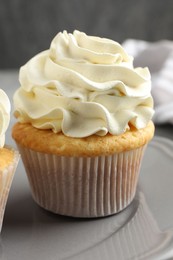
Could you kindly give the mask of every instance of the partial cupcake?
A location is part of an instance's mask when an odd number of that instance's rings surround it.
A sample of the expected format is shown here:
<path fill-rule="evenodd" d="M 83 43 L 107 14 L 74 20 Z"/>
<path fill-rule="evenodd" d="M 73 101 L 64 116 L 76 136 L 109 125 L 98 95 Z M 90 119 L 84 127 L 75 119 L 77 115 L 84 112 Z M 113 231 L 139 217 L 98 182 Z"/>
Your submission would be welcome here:
<path fill-rule="evenodd" d="M 90 36 L 75 30 L 72 35 L 65 31 L 62 33 L 58 33 L 52 42 L 49 49 L 37 55 L 21 68 L 19 78 L 21 86 L 14 94 L 15 117 L 19 120 L 13 127 L 12 134 L 19 148 L 27 174 L 34 200 L 42 207 L 55 213 L 77 217 L 98 217 L 110 215 L 120 211 L 129 205 L 134 198 L 143 154 L 148 143 L 154 135 L 154 126 L 151 120 L 154 113 L 153 106 L 153 100 L 151 96 L 151 80 L 148 68 L 133 68 L 133 60 L 117 42 L 108 39 Z"/>
<path fill-rule="evenodd" d="M 10 111 L 11 107 L 10 102 L 7 96 L 4 91 L 0 88 L 0 231 L 1 231 L 6 204 L 8 197 L 15 170 L 17 166 L 19 158 L 19 153 L 11 147 L 7 146 L 4 146 L 5 142 L 5 133 L 8 127 L 10 119 Z"/>

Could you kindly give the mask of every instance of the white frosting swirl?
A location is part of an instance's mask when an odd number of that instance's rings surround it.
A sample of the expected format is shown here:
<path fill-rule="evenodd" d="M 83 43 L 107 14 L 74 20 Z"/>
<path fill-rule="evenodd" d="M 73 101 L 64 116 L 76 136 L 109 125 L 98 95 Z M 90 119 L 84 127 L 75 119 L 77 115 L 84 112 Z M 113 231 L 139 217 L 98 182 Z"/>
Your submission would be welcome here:
<path fill-rule="evenodd" d="M 23 123 L 30 122 L 34 127 L 42 129 L 51 129 L 56 133 L 62 131 L 65 135 L 73 137 L 85 137 L 94 134 L 103 136 L 109 133 L 115 135 L 121 134 L 129 128 L 129 124 L 134 125 L 138 129 L 146 126 L 151 119 L 153 114 L 153 100 L 150 93 L 151 89 L 150 73 L 147 68 L 133 68 L 133 60 L 117 42 L 108 39 L 90 36 L 78 31 L 74 31 L 73 34 L 69 34 L 65 31 L 58 34 L 53 40 L 49 50 L 44 51 L 34 57 L 20 69 L 19 79 L 22 86 L 16 92 L 14 96 L 15 116 Z"/>
<path fill-rule="evenodd" d="M 5 141 L 5 133 L 8 127 L 10 119 L 10 113 L 11 107 L 10 102 L 7 95 L 6 94 L 1 88 L 0 90 L 0 147 L 1 149 L 4 145 Z"/>

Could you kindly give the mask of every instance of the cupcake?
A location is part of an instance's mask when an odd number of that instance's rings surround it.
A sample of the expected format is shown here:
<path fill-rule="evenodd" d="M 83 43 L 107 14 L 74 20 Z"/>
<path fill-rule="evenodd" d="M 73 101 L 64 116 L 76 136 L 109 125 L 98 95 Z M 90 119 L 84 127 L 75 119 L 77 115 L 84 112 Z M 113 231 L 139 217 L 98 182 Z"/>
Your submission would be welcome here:
<path fill-rule="evenodd" d="M 57 34 L 52 41 L 49 49 L 38 54 L 21 67 L 19 76 L 20 86 L 14 94 L 14 114 L 18 121 L 12 129 L 12 135 L 18 146 L 26 171 L 34 200 L 43 208 L 58 214 L 76 217 L 101 217 L 117 213 L 129 205 L 134 198 L 142 159 L 145 148 L 154 135 L 154 126 L 151 120 L 154 112 L 153 107 L 153 100 L 151 96 L 151 80 L 148 68 L 133 68 L 133 58 L 127 54 L 120 44 L 112 40 L 87 35 L 83 32 L 75 31 L 71 34 L 65 31 Z"/>
<path fill-rule="evenodd" d="M 1 231 L 6 204 L 10 189 L 12 181 L 15 171 L 19 158 L 19 153 L 12 148 L 4 145 L 5 143 L 5 133 L 8 127 L 10 119 L 10 108 L 11 110 L 10 102 L 7 96 L 4 91 L 0 88 L 0 116 L 1 120 L 0 127 L 0 231 Z"/>

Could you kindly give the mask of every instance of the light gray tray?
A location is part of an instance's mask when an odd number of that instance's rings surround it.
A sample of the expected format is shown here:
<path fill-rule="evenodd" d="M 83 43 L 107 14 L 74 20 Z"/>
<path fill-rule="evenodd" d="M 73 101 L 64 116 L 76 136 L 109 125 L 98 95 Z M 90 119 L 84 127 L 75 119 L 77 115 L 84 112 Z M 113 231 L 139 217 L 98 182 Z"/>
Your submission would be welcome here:
<path fill-rule="evenodd" d="M 129 259 L 167 259 L 173 256 L 173 156 L 173 142 L 167 139 L 155 137 L 148 147 L 143 160 L 137 194 L 134 200 L 130 206 L 122 212 L 116 215 L 109 217 L 97 219 L 77 219 L 55 215 L 44 210 L 35 204 L 31 196 L 29 187 L 25 172 L 21 160 L 18 166 L 9 197 L 4 218 L 4 224 L 2 229 L 0 245 L 0 259 L 17 260 L 42 260 L 67 259 L 71 260 L 88 259 L 102 260 L 111 259 L 116 259 L 120 260 Z"/>

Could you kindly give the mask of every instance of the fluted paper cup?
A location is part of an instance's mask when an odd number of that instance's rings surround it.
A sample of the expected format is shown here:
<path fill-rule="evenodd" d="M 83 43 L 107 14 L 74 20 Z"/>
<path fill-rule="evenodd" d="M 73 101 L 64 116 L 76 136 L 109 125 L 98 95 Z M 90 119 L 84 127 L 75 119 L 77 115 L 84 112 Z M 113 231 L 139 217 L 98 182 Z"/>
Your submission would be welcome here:
<path fill-rule="evenodd" d="M 101 217 L 110 215 L 118 212 L 127 207 L 133 199 L 135 195 L 139 172 L 142 158 L 145 146 L 130 151 L 126 151 L 121 153 L 108 156 L 84 157 L 72 157 L 60 156 L 52 154 L 40 153 L 24 147 L 18 144 L 18 146 L 27 174 L 34 200 L 43 208 L 58 214 L 76 217 Z"/>
<path fill-rule="evenodd" d="M 18 151 L 16 151 L 12 148 L 8 146 L 6 146 L 7 149 L 11 149 L 14 153 L 14 156 L 12 161 L 7 167 L 2 170 L 0 170 L 0 232 L 1 232 L 3 221 L 5 209 L 9 193 L 14 175 L 19 159 L 19 155 Z"/>

